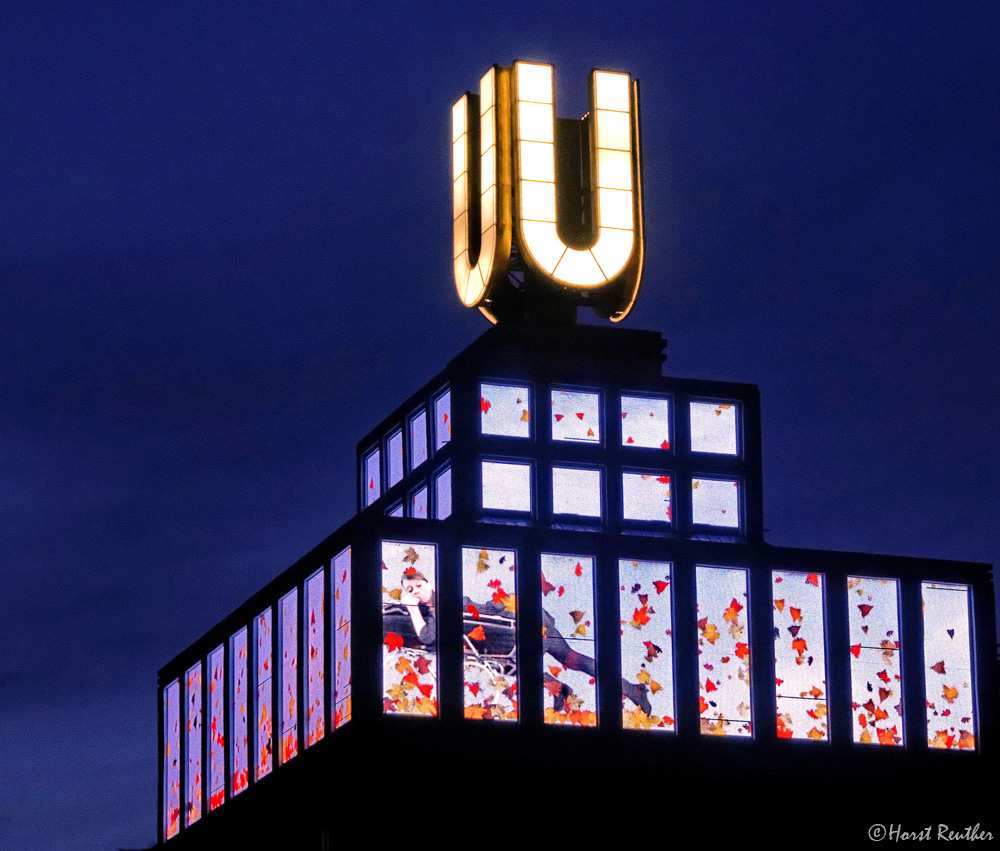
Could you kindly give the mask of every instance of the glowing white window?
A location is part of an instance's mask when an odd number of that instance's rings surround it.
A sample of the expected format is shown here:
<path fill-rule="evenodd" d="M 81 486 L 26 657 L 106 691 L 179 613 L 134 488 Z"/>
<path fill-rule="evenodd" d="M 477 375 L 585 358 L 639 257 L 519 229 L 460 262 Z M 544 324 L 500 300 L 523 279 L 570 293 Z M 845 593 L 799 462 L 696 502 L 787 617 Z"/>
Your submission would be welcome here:
<path fill-rule="evenodd" d="M 736 455 L 738 451 L 737 444 L 737 405 L 730 403 L 714 403 L 690 402 L 691 450 L 697 452 Z"/>
<path fill-rule="evenodd" d="M 335 557 L 333 564 L 333 587 L 334 607 L 331 622 L 334 626 L 334 671 L 333 692 L 334 714 L 333 726 L 335 730 L 351 720 L 351 550 L 348 548 Z"/>
<path fill-rule="evenodd" d="M 623 519 L 665 522 L 671 522 L 671 478 L 666 473 L 622 473 Z"/>
<path fill-rule="evenodd" d="M 824 577 L 820 574 L 783 571 L 772 571 L 772 610 L 774 634 L 777 721 L 777 738 L 801 739 L 809 741 L 829 741 L 826 671 L 825 664 Z"/>
<path fill-rule="evenodd" d="M 451 421 L 450 390 L 447 390 L 434 400 L 434 411 L 435 417 L 434 428 L 435 450 L 440 450 L 451 440 Z"/>
<path fill-rule="evenodd" d="M 488 384 L 482 383 L 480 405 L 481 415 L 481 429 L 483 434 L 516 437 L 530 437 L 530 396 L 528 387 Z"/>
<path fill-rule="evenodd" d="M 403 444 L 402 430 L 397 430 L 390 435 L 387 442 L 388 482 L 390 488 L 402 480 L 404 473 Z"/>
<path fill-rule="evenodd" d="M 371 505 L 381 496 L 380 450 L 375 449 L 365 456 L 364 469 L 365 508 Z"/>
<path fill-rule="evenodd" d="M 436 496 L 435 507 L 435 515 L 436 519 L 441 520 L 445 519 L 451 515 L 452 509 L 452 492 L 451 467 L 447 467 L 438 474 L 435 479 L 435 492 Z"/>
<path fill-rule="evenodd" d="M 848 576 L 847 581 L 849 644 L 849 658 L 851 673 L 853 739 L 855 743 L 888 746 L 901 746 L 904 742 L 904 725 L 899 613 L 899 585 L 898 580 Z"/>
<path fill-rule="evenodd" d="M 230 638 L 230 709 L 231 777 L 230 794 L 235 796 L 247 788 L 249 771 L 248 708 L 249 704 L 248 679 L 248 634 L 245 626 Z"/>
<path fill-rule="evenodd" d="M 164 744 L 163 765 L 164 822 L 163 827 L 165 838 L 170 839 L 180 831 L 181 805 L 180 795 L 181 773 L 181 742 L 180 681 L 174 680 L 163 689 Z"/>
<path fill-rule="evenodd" d="M 600 415 L 598 394 L 572 391 L 552 390 L 551 395 L 552 419 L 552 438 L 557 440 L 600 443 Z"/>
<path fill-rule="evenodd" d="M 298 681 L 298 589 L 293 589 L 281 599 L 279 611 L 280 616 L 279 651 L 281 661 L 279 691 L 279 716 L 281 720 L 281 764 L 297 756 L 298 748 L 297 724 L 299 692 Z"/>
<path fill-rule="evenodd" d="M 970 615 L 971 593 L 969 586 L 964 585 L 922 582 L 924 645 L 924 665 L 928 734 L 928 747 L 976 751 L 976 706 L 974 684 L 972 636 Z"/>
<path fill-rule="evenodd" d="M 730 480 L 700 479 L 696 478 L 692 480 L 692 523 L 721 527 L 738 529 L 740 525 L 739 508 L 739 482 Z"/>
<path fill-rule="evenodd" d="M 622 445 L 670 450 L 669 398 L 633 397 L 623 395 L 621 399 Z"/>
<path fill-rule="evenodd" d="M 700 566 L 696 566 L 698 648 L 699 702 L 702 734 L 752 737 L 751 663 L 747 585 L 747 571 L 742 569 Z"/>
<path fill-rule="evenodd" d="M 422 407 L 410 420 L 409 426 L 410 430 L 410 469 L 414 470 L 427 460 L 428 456 L 427 427 L 427 417 L 426 412 Z"/>
<path fill-rule="evenodd" d="M 186 825 L 190 825 L 200 819 L 202 811 L 202 781 L 203 777 L 202 754 L 203 721 L 202 698 L 202 665 L 201 661 L 186 672 L 186 732 L 187 762 L 186 785 Z"/>
<path fill-rule="evenodd" d="M 210 683 L 209 688 L 209 708 L 210 726 L 208 731 L 209 743 L 209 810 L 213 810 L 225 802 L 225 655 L 224 646 L 220 645 L 209 654 Z"/>
<path fill-rule="evenodd" d="M 518 716 L 516 600 L 516 554 L 512 551 L 464 547 L 462 553 L 463 628 L 462 633 L 464 680 L 464 716 L 469 719 L 504 721 L 516 721 Z"/>
<path fill-rule="evenodd" d="M 594 602 L 594 558 L 581 556 L 541 554 L 541 601 L 543 625 L 542 646 L 543 698 L 545 702 L 544 723 L 586 726 L 597 726 L 596 612 Z"/>
<path fill-rule="evenodd" d="M 594 517 L 601 517 L 601 470 L 553 467 L 552 474 L 553 509 L 554 514 L 567 514 Z"/>
<path fill-rule="evenodd" d="M 411 495 L 411 501 L 410 516 L 419 519 L 427 519 L 428 515 L 428 487 L 422 487 Z"/>
<path fill-rule="evenodd" d="M 675 731 L 671 588 L 671 563 L 623 560 L 619 562 L 623 728 L 629 729 Z"/>
<path fill-rule="evenodd" d="M 482 504 L 484 509 L 494 509 L 525 512 L 531 512 L 531 467 L 527 464 L 486 461 L 482 463 Z"/>
<path fill-rule="evenodd" d="M 325 736 L 325 699 L 324 695 L 325 645 L 324 619 L 325 607 L 325 570 L 321 568 L 306 580 L 305 588 L 306 598 L 306 617 L 305 632 L 307 640 L 306 723 L 306 748 L 314 745 Z"/>
<path fill-rule="evenodd" d="M 255 740 L 256 778 L 260 779 L 271 772 L 273 765 L 272 680 L 273 663 L 272 642 L 272 611 L 268 606 L 255 620 L 255 689 L 256 727 Z"/>

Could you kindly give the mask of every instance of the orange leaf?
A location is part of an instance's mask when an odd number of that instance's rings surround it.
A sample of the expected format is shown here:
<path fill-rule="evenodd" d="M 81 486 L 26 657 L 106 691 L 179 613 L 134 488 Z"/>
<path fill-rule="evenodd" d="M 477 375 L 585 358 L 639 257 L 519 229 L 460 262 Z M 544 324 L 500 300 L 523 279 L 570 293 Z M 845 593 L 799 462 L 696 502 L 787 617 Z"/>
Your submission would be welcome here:
<path fill-rule="evenodd" d="M 807 650 L 807 646 L 805 640 L 801 638 L 797 638 L 793 640 L 792 645 L 793 650 L 795 650 L 799 656 L 803 655 Z"/>
<path fill-rule="evenodd" d="M 478 625 L 467 635 L 472 639 L 476 641 L 486 641 L 486 636 L 482 625 Z"/>
<path fill-rule="evenodd" d="M 810 584 L 817 587 L 819 586 L 819 579 L 818 575 L 814 573 L 809 573 L 806 578 L 806 584 Z"/>
<path fill-rule="evenodd" d="M 953 703 L 959 694 L 958 688 L 954 686 L 949 687 L 946 684 L 943 688 L 943 695 L 948 703 Z"/>
<path fill-rule="evenodd" d="M 801 610 L 802 609 L 790 606 L 789 607 L 790 614 L 794 622 L 795 621 L 801 621 L 802 619 L 801 614 Z"/>
<path fill-rule="evenodd" d="M 785 599 L 775 599 L 774 604 L 779 612 L 783 612 L 785 604 Z"/>
<path fill-rule="evenodd" d="M 738 658 L 742 659 L 746 659 L 749 654 L 749 648 L 747 644 L 743 642 L 737 642 L 735 652 Z"/>

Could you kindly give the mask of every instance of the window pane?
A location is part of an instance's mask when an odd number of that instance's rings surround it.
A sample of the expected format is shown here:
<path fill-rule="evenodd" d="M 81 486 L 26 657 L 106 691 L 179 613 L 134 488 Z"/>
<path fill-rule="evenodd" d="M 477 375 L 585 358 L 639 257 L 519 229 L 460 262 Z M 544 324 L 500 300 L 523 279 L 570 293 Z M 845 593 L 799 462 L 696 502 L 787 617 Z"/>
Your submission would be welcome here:
<path fill-rule="evenodd" d="M 428 488 L 421 488 L 411 496 L 411 516 L 420 519 L 427 519 L 428 515 Z"/>
<path fill-rule="evenodd" d="M 669 410 L 669 400 L 665 398 L 653 398 L 621 396 L 622 446 L 627 445 L 648 448 L 670 449 Z"/>
<path fill-rule="evenodd" d="M 859 577 L 848 577 L 848 614 L 852 699 L 854 710 L 853 738 L 856 743 L 894 746 L 903 744 L 904 738 L 898 595 L 897 580 Z"/>
<path fill-rule="evenodd" d="M 437 475 L 435 482 L 436 498 L 436 519 L 441 520 L 445 519 L 451 515 L 452 507 L 451 468 L 447 467 Z"/>
<path fill-rule="evenodd" d="M 272 722 L 272 612 L 270 606 L 255 619 L 256 711 L 257 715 L 255 741 L 256 779 L 259 779 L 271 772 L 273 763 Z"/>
<path fill-rule="evenodd" d="M 387 713 L 433 716 L 437 715 L 436 658 L 436 554 L 434 545 L 390 542 L 382 542 L 383 677 L 383 711 Z"/>
<path fill-rule="evenodd" d="M 231 662 L 230 685 L 231 700 L 230 705 L 231 773 L 231 795 L 235 795 L 247 788 L 249 768 L 248 735 L 248 640 L 247 629 L 243 628 L 232 636 L 230 644 L 230 658 Z"/>
<path fill-rule="evenodd" d="M 428 455 L 427 432 L 427 419 L 426 410 L 422 409 L 410 419 L 410 469 L 414 470 L 427 460 Z"/>
<path fill-rule="evenodd" d="M 623 473 L 622 478 L 623 500 L 623 515 L 625 519 L 671 522 L 671 509 L 670 476 L 662 473 Z"/>
<path fill-rule="evenodd" d="M 176 835 L 180 828 L 180 761 L 181 757 L 180 710 L 180 682 L 175 680 L 163 690 L 164 712 L 164 787 L 164 835 L 168 839 Z"/>
<path fill-rule="evenodd" d="M 307 693 L 306 728 L 307 734 L 306 747 L 311 746 L 323 738 L 325 731 L 324 675 L 325 663 L 325 647 L 324 626 L 325 604 L 325 570 L 321 569 L 306 580 L 306 626 L 308 642 L 307 655 Z"/>
<path fill-rule="evenodd" d="M 298 749 L 297 726 L 298 682 L 298 647 L 297 643 L 298 621 L 298 596 L 297 589 L 293 589 L 280 600 L 280 642 L 279 651 L 281 659 L 279 700 L 279 708 L 281 720 L 281 764 L 296 756 Z"/>
<path fill-rule="evenodd" d="M 530 437 L 530 396 L 528 387 L 485 384 L 481 384 L 481 429 L 483 434 L 519 437 Z"/>
<path fill-rule="evenodd" d="M 516 554 L 512 551 L 462 548 L 464 683 L 464 714 L 467 719 L 516 720 L 518 711 L 515 590 L 516 586 Z"/>
<path fill-rule="evenodd" d="M 777 737 L 823 741 L 829 740 L 827 713 L 827 693 L 825 659 L 824 578 L 821 574 L 780 571 L 772 571 L 772 578 L 777 720 Z"/>
<path fill-rule="evenodd" d="M 621 636 L 621 653 L 623 728 L 674 731 L 674 688 L 672 638 L 671 563 L 624 560 L 619 561 Z"/>
<path fill-rule="evenodd" d="M 541 575 L 543 634 L 543 694 L 545 723 L 597 726 L 596 647 L 594 638 L 596 625 L 593 585 L 593 559 L 588 557 L 541 554 Z"/>
<path fill-rule="evenodd" d="M 692 451 L 698 452 L 737 455 L 736 417 L 737 406 L 733 404 L 690 402 L 691 447 Z"/>
<path fill-rule="evenodd" d="M 381 495 L 380 486 L 380 451 L 375 448 L 365 459 L 365 507 L 369 506 L 375 502 Z"/>
<path fill-rule="evenodd" d="M 595 393 L 553 390 L 551 394 L 552 418 L 552 438 L 557 440 L 600 443 L 599 395 Z"/>
<path fill-rule="evenodd" d="M 338 728 L 351 720 L 351 551 L 349 547 L 335 557 L 333 565 L 334 574 L 333 579 L 334 609 L 331 621 L 334 625 L 334 685 L 333 690 L 334 712 L 334 729 Z"/>
<path fill-rule="evenodd" d="M 700 692 L 699 704 L 702 734 L 752 736 L 752 721 L 749 616 L 747 609 L 747 573 L 744 569 L 696 566 Z"/>
<path fill-rule="evenodd" d="M 692 482 L 692 523 L 738 529 L 740 525 L 739 510 L 739 484 L 735 481 L 730 481 L 694 478 Z"/>
<path fill-rule="evenodd" d="M 209 656 L 209 665 L 211 678 L 209 703 L 210 721 L 209 737 L 210 763 L 209 791 L 210 795 L 210 811 L 224 803 L 225 799 L 225 707 L 224 694 L 225 672 L 225 657 L 224 646 L 220 645 Z"/>
<path fill-rule="evenodd" d="M 970 617 L 970 587 L 963 585 L 924 582 L 922 586 L 923 605 L 924 655 L 928 733 L 928 746 L 934 748 L 975 750 L 975 699 L 973 687 L 971 624 Z"/>
<path fill-rule="evenodd" d="M 553 512 L 557 514 L 570 514 L 593 517 L 601 517 L 601 472 L 597 470 L 555 467 L 552 472 L 553 482 Z"/>
<path fill-rule="evenodd" d="M 402 480 L 404 473 L 403 444 L 402 431 L 395 431 L 389 437 L 387 443 L 388 482 L 390 488 Z"/>
<path fill-rule="evenodd" d="M 450 390 L 447 390 L 434 401 L 435 421 L 435 449 L 439 450 L 450 441 L 451 437 L 450 398 Z"/>
<path fill-rule="evenodd" d="M 396 503 L 386 510 L 386 515 L 393 517 L 404 517 L 403 504 L 400 502 Z"/>
<path fill-rule="evenodd" d="M 186 786 L 186 824 L 190 825 L 201 817 L 202 809 L 202 732 L 203 728 L 202 717 L 202 664 L 199 662 L 186 672 L 186 727 L 187 763 Z"/>
<path fill-rule="evenodd" d="M 482 497 L 484 509 L 496 509 L 527 512 L 531 511 L 531 496 L 530 465 L 522 464 L 485 461 L 482 464 Z"/>

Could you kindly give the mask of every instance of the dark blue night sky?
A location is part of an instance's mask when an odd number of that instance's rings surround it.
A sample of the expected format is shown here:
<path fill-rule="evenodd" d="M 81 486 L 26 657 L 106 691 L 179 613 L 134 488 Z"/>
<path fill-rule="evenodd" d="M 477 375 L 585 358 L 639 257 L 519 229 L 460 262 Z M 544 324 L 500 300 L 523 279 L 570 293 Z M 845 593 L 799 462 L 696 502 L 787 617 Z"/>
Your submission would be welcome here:
<path fill-rule="evenodd" d="M 5 166 L 0 182 L 0 533 L 4 542 L 0 679 L 0 846 L 13 849 L 141 847 L 156 840 L 157 669 L 349 517 L 355 508 L 354 443 L 488 326 L 456 298 L 451 273 L 450 106 L 492 64 L 532 58 L 556 65 L 558 115 L 577 117 L 585 111 L 586 73 L 593 66 L 628 71 L 641 80 L 648 258 L 643 291 L 627 326 L 662 331 L 669 340 L 667 374 L 759 383 L 763 406 L 766 526 L 770 543 L 1000 563 L 999 157 L 1000 9 L 994 2 L 556 3 L 364 4 L 347 11 L 323 3 L 184 2 L 7 2 L 0 16 L 0 142 Z"/>

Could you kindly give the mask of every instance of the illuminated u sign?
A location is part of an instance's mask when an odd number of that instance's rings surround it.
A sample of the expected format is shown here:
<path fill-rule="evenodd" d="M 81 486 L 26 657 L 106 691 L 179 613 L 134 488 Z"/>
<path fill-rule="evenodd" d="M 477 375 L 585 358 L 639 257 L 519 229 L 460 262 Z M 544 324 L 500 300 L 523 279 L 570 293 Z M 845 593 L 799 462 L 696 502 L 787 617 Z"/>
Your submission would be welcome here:
<path fill-rule="evenodd" d="M 479 98 L 467 93 L 453 108 L 454 216 L 454 262 L 457 290 L 465 305 L 479 307 L 491 318 L 492 299 L 505 282 L 511 263 L 511 245 L 515 243 L 524 269 L 557 284 L 616 322 L 630 311 L 638 290 L 643 262 L 641 180 L 639 160 L 638 85 L 628 74 L 593 70 L 590 79 L 590 113 L 579 122 L 559 122 L 570 126 L 568 152 L 559 150 L 554 106 L 552 66 L 518 61 L 511 70 L 495 66 L 482 78 Z M 571 178 L 563 187 L 556 170 L 582 172 L 582 180 Z M 571 167 L 579 157 L 579 169 L 560 167 L 569 152 Z"/>

